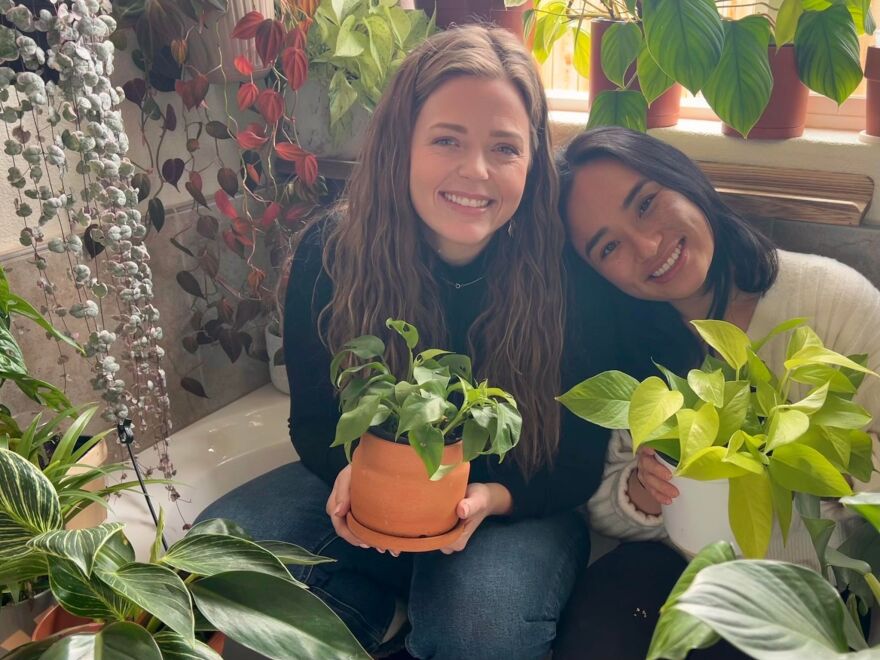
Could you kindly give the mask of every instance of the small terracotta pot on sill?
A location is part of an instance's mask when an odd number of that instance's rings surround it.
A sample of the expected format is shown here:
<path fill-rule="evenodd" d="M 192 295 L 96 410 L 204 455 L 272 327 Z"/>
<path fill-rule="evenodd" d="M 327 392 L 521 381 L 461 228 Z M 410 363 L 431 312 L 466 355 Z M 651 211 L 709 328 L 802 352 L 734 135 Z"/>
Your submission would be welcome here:
<path fill-rule="evenodd" d="M 40 641 L 65 630 L 70 635 L 81 633 L 95 633 L 102 629 L 105 624 L 86 618 L 76 616 L 69 613 L 58 604 L 50 608 L 38 623 L 32 635 L 32 641 Z M 225 645 L 225 635 L 216 631 L 205 643 L 213 650 L 222 655 Z"/>
<path fill-rule="evenodd" d="M 798 75 L 795 47 L 789 44 L 777 49 L 774 45 L 769 47 L 768 54 L 773 81 L 773 86 L 769 102 L 758 121 L 748 135 L 748 139 L 787 139 L 799 137 L 803 134 L 805 126 L 809 90 L 801 81 Z M 725 135 L 733 137 L 743 137 L 737 130 L 726 124 L 722 124 L 722 130 Z"/>
<path fill-rule="evenodd" d="M 866 118 L 865 131 L 868 136 L 880 137 L 880 46 L 868 46 L 865 68 L 865 77 L 867 81 L 866 102 Z"/>
<path fill-rule="evenodd" d="M 604 33 L 617 22 L 608 19 L 596 18 L 591 21 L 589 96 L 593 100 L 603 91 L 615 90 L 619 87 L 606 77 L 601 66 L 601 43 Z M 675 83 L 649 106 L 647 114 L 647 129 L 660 128 L 675 126 L 679 119 L 682 88 L 680 84 Z M 627 80 L 635 74 L 636 65 L 632 64 L 626 74 Z M 633 89 L 640 90 L 637 78 L 632 85 Z"/>
<path fill-rule="evenodd" d="M 394 443 L 369 432 L 362 436 L 352 458 L 350 526 L 355 535 L 376 548 L 414 552 L 435 550 L 449 544 L 461 533 L 460 521 L 456 513 L 457 503 L 464 498 L 467 487 L 470 464 L 463 461 L 462 445 L 460 441 L 444 447 L 441 464 L 458 464 L 440 480 L 431 481 L 421 460 L 409 444 Z"/>

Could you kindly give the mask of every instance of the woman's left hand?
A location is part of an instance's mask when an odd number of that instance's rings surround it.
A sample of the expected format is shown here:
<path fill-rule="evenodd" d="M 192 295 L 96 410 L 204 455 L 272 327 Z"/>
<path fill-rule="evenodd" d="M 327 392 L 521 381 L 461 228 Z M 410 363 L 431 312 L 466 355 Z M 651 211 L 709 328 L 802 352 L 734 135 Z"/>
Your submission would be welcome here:
<path fill-rule="evenodd" d="M 488 515 L 503 515 L 509 513 L 512 508 L 512 498 L 508 489 L 499 483 L 470 483 L 468 487 L 464 498 L 458 504 L 456 511 L 457 515 L 463 521 L 463 533 L 453 543 L 440 549 L 444 554 L 450 554 L 463 550 L 474 532 Z"/>

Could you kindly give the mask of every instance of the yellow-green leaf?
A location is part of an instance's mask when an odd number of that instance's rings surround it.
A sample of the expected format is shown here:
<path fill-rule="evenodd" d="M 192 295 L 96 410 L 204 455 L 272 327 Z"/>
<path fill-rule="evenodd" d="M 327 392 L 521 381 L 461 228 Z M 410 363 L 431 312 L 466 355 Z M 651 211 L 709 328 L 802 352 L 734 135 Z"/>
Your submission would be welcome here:
<path fill-rule="evenodd" d="M 651 433 L 677 412 L 683 406 L 683 395 L 679 392 L 670 391 L 662 380 L 656 377 L 650 377 L 638 385 L 633 393 L 629 411 L 629 426 L 633 437 L 634 449 L 650 437 Z"/>
<path fill-rule="evenodd" d="M 728 513 L 731 527 L 737 542 L 746 558 L 759 559 L 766 555 L 772 533 L 773 510 L 770 480 L 765 471 L 759 474 L 749 473 L 729 481 L 730 489 L 728 503 Z"/>
<path fill-rule="evenodd" d="M 791 443 L 780 447 L 773 452 L 770 458 L 769 468 L 771 478 L 782 486 L 794 492 L 801 492 L 822 497 L 840 497 L 852 494 L 852 490 L 838 470 L 821 454 L 813 448 L 796 443 Z"/>

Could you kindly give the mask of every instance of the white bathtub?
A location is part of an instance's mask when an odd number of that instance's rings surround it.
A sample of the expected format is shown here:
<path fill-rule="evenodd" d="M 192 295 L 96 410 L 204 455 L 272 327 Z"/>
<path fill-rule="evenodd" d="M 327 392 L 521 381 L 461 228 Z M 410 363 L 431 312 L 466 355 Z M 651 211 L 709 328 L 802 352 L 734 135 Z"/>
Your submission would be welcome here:
<path fill-rule="evenodd" d="M 165 537 L 170 545 L 184 535 L 183 525 L 190 523 L 209 504 L 227 492 L 253 478 L 274 468 L 299 459 L 289 439 L 287 423 L 290 399 L 270 385 L 266 385 L 173 434 L 169 439 L 170 455 L 177 470 L 176 483 L 181 499 L 172 503 L 164 486 L 148 485 L 155 510 L 164 509 L 166 518 Z M 155 537 L 155 528 L 143 496 L 138 492 L 125 494 L 112 500 L 108 520 L 126 524 L 125 533 L 135 547 L 139 559 L 148 558 L 150 545 Z M 139 463 L 145 466 L 158 464 L 157 453 L 152 447 L 138 454 Z M 135 479 L 134 471 L 128 471 L 127 479 Z"/>

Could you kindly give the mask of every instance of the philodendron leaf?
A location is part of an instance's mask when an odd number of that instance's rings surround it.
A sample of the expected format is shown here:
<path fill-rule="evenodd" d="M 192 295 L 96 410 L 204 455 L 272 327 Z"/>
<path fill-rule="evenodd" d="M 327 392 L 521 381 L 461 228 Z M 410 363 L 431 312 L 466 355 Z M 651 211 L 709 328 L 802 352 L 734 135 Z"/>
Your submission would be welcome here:
<path fill-rule="evenodd" d="M 572 58 L 572 64 L 579 75 L 587 79 L 589 78 L 590 74 L 591 42 L 591 35 L 582 27 L 575 26 L 572 30 L 574 40 Z"/>
<path fill-rule="evenodd" d="M 719 421 L 717 410 L 710 404 L 705 404 L 697 411 L 685 409 L 679 410 L 676 414 L 681 444 L 681 461 L 686 464 L 691 457 L 706 448 L 712 446 L 718 433 Z"/>
<path fill-rule="evenodd" d="M 735 432 L 741 429 L 746 418 L 750 399 L 750 389 L 748 381 L 729 381 L 724 383 L 724 406 L 718 411 L 719 417 L 719 426 L 716 443 L 725 444 Z"/>
<path fill-rule="evenodd" d="M 698 573 L 708 566 L 734 560 L 735 554 L 731 545 L 723 541 L 719 541 L 702 549 L 691 561 L 676 583 L 661 610 L 661 614 L 655 628 L 646 660 L 665 658 L 672 660 L 683 660 L 691 650 L 709 647 L 718 641 L 719 637 L 712 629 L 697 619 L 674 608 L 679 598 L 689 587 Z"/>
<path fill-rule="evenodd" d="M 806 432 L 810 424 L 810 419 L 806 414 L 798 410 L 777 410 L 771 416 L 770 426 L 768 432 L 767 451 L 771 451 L 777 448 L 795 441 Z"/>
<path fill-rule="evenodd" d="M 872 34 L 876 28 L 876 24 L 871 13 L 871 0 L 846 0 L 845 4 L 851 15 L 858 35 L 867 34 Z"/>
<path fill-rule="evenodd" d="M 698 451 L 685 462 L 680 465 L 676 473 L 676 475 L 702 481 L 710 481 L 740 477 L 750 473 L 750 470 L 726 459 L 727 450 L 723 447 L 713 446 Z"/>
<path fill-rule="evenodd" d="M 741 369 L 748 361 L 748 354 L 747 350 L 750 346 L 751 342 L 746 334 L 739 327 L 726 321 L 712 320 L 693 320 L 692 324 L 705 342 L 710 346 L 735 370 Z"/>
<path fill-rule="evenodd" d="M 696 369 L 692 369 L 688 374 L 687 378 L 688 384 L 701 400 L 711 404 L 717 408 L 724 407 L 724 400 L 725 380 L 722 371 L 718 370 L 709 373 Z"/>
<path fill-rule="evenodd" d="M 753 15 L 737 20 L 724 22 L 724 45 L 719 63 L 706 83 L 702 91 L 710 106 L 722 120 L 746 137 L 760 118 L 768 104 L 773 86 L 773 80 L 768 58 L 768 48 L 770 37 L 770 23 L 764 16 Z"/>
<path fill-rule="evenodd" d="M 699 398 L 691 388 L 686 379 L 675 374 L 670 370 L 660 364 L 654 363 L 658 370 L 663 374 L 667 381 L 670 390 L 682 392 L 684 399 L 683 407 L 694 408 Z"/>
<path fill-rule="evenodd" d="M 636 131 L 645 132 L 647 128 L 647 104 L 641 92 L 629 90 L 608 90 L 600 93 L 591 103 L 587 128 L 592 128 L 600 126 L 622 126 Z"/>
<path fill-rule="evenodd" d="M 357 357 L 363 359 L 369 359 L 383 356 L 385 349 L 384 343 L 378 337 L 371 335 L 363 335 L 346 343 L 345 348 L 349 350 Z"/>
<path fill-rule="evenodd" d="M 199 522 L 194 525 L 187 531 L 186 536 L 188 537 L 200 534 L 213 534 L 228 535 L 249 540 L 253 540 L 249 534 L 239 524 L 227 519 L 217 518 L 213 518 Z"/>
<path fill-rule="evenodd" d="M 52 594 L 61 606 L 73 615 L 102 620 L 124 620 L 134 608 L 129 601 L 119 596 L 100 580 L 95 577 L 87 578 L 75 564 L 67 560 L 55 557 L 49 564 L 49 577 Z"/>
<path fill-rule="evenodd" d="M 808 88 L 841 104 L 857 88 L 863 77 L 860 63 L 858 38 L 849 10 L 843 4 L 835 4 L 822 11 L 806 11 L 800 18 L 795 36 L 797 65 L 800 78 Z"/>
<path fill-rule="evenodd" d="M 792 491 L 806 493 L 822 497 L 841 497 L 853 494 L 852 490 L 843 477 L 826 458 L 813 448 L 795 443 L 779 446 L 770 457 L 769 468 L 771 478 L 784 487 Z"/>
<path fill-rule="evenodd" d="M 620 371 L 606 371 L 581 382 L 556 399 L 577 416 L 605 428 L 616 429 L 629 428 L 628 416 L 631 399 L 639 383 L 636 379 Z"/>
<path fill-rule="evenodd" d="M 787 543 L 787 540 L 792 518 L 793 500 L 793 496 L 792 492 L 771 479 L 770 484 L 774 511 L 778 520 L 784 543 Z"/>
<path fill-rule="evenodd" d="M 637 75 L 640 88 L 649 106 L 676 82 L 661 69 L 650 53 L 647 44 L 643 41 L 641 50 L 637 59 Z"/>
<path fill-rule="evenodd" d="M 799 19 L 804 10 L 802 0 L 783 0 L 777 13 L 775 28 L 775 42 L 778 48 L 790 43 L 794 39 Z"/>
<path fill-rule="evenodd" d="M 639 26 L 634 23 L 629 22 L 625 23 L 615 23 L 608 28 L 601 38 L 601 63 L 604 74 L 610 81 L 624 89 L 627 85 L 625 78 L 627 70 L 636 59 L 642 46 L 642 35 Z"/>
<path fill-rule="evenodd" d="M 284 565 L 315 565 L 325 563 L 331 563 L 335 561 L 334 559 L 317 555 L 297 545 L 281 541 L 275 541 L 268 540 L 257 542 L 259 546 L 271 553 L 281 561 Z"/>
<path fill-rule="evenodd" d="M 645 0 L 642 5 L 645 37 L 650 51 L 660 68 L 694 94 L 700 91 L 717 65 L 720 58 L 724 39 L 724 33 L 719 13 L 712 0 Z"/>
<path fill-rule="evenodd" d="M 134 603 L 154 616 L 186 639 L 188 643 L 194 644 L 194 620 L 191 600 L 186 586 L 175 572 L 164 566 L 134 562 L 113 571 L 102 571 L 96 568 L 96 573 L 101 580 L 122 597 Z"/>
<path fill-rule="evenodd" d="M 468 462 L 480 455 L 484 449 L 489 438 L 489 431 L 474 420 L 470 419 L 465 422 L 463 426 L 462 438 L 463 446 L 463 461 Z"/>
<path fill-rule="evenodd" d="M 757 353 L 769 340 L 778 335 L 789 331 L 802 325 L 807 321 L 806 317 L 797 317 L 785 321 L 774 327 L 769 333 L 759 340 L 752 342 L 752 349 Z M 800 5 L 801 0 L 795 0 L 794 4 Z M 784 0 L 783 4 L 787 4 L 791 0 Z M 777 46 L 782 45 L 777 39 Z"/>
<path fill-rule="evenodd" d="M 433 475 L 441 465 L 444 444 L 442 432 L 438 428 L 425 424 L 410 429 L 408 436 L 409 443 L 424 464 L 429 477 Z"/>
<path fill-rule="evenodd" d="M 130 660 L 134 658 L 141 660 L 163 660 L 163 656 L 152 636 L 144 627 L 131 622 L 115 622 L 103 628 L 97 634 L 77 634 L 62 638 L 40 657 L 45 660 L 76 660 L 90 658 L 105 660 Z"/>
<path fill-rule="evenodd" d="M 443 419 L 446 408 L 446 399 L 439 396 L 411 396 L 400 412 L 400 418 L 397 430 L 398 437 L 416 428 L 436 423 Z"/>
<path fill-rule="evenodd" d="M 78 566 L 86 576 L 90 577 L 96 556 L 103 546 L 109 539 L 123 528 L 122 523 L 103 523 L 97 527 L 85 529 L 59 530 L 44 533 L 32 539 L 30 545 L 51 555 L 68 559 Z"/>
<path fill-rule="evenodd" d="M 292 658 L 348 658 L 354 660 L 369 660 L 369 656 L 333 611 L 311 592 L 283 579 L 261 573 L 247 572 L 229 572 L 198 580 L 191 585 L 191 592 L 200 612 L 220 631 L 239 643 L 263 655 L 281 660 Z"/>
<path fill-rule="evenodd" d="M 292 579 L 288 571 L 279 559 L 253 541 L 226 535 L 210 534 L 200 534 L 193 536 L 187 536 L 173 544 L 162 558 L 161 562 L 175 569 L 201 576 L 207 576 L 226 571 L 249 570 L 271 574 L 286 579 Z"/>
<path fill-rule="evenodd" d="M 816 412 L 822 408 L 825 403 L 829 390 L 828 382 L 814 388 L 814 389 L 804 398 L 790 406 L 791 409 L 800 411 L 808 415 Z"/>
<path fill-rule="evenodd" d="M 841 498 L 840 503 L 856 511 L 867 520 L 880 532 L 880 493 L 870 492 L 864 492 L 851 496 Z"/>
<path fill-rule="evenodd" d="M 388 328 L 393 330 L 405 340 L 407 347 L 411 350 L 418 344 L 419 336 L 417 329 L 411 324 L 405 321 L 388 318 L 385 323 Z"/>
<path fill-rule="evenodd" d="M 367 431 L 372 420 L 378 409 L 380 400 L 378 396 L 368 395 L 363 397 L 356 408 L 343 413 L 337 423 L 335 439 L 331 447 L 339 446 L 357 439 Z"/>
<path fill-rule="evenodd" d="M 824 364 L 844 367 L 855 371 L 877 376 L 875 372 L 849 358 L 829 349 L 819 345 L 808 344 L 795 352 L 784 363 L 785 368 L 791 370 L 807 365 Z"/>
<path fill-rule="evenodd" d="M 222 656 L 207 645 L 197 640 L 192 644 L 188 643 L 184 638 L 170 629 L 165 629 L 154 635 L 154 639 L 160 650 L 163 660 L 222 660 Z"/>
<path fill-rule="evenodd" d="M 520 437 L 522 425 L 522 419 L 518 410 L 507 402 L 497 404 L 495 419 L 489 428 L 490 438 L 490 450 L 501 458 L 516 445 Z"/>
<path fill-rule="evenodd" d="M 680 392 L 670 391 L 660 378 L 650 377 L 638 385 L 632 395 L 628 418 L 628 423 L 633 439 L 633 451 L 637 450 L 639 445 L 650 437 L 651 433 L 677 412 L 683 406 L 683 396 Z"/>
<path fill-rule="evenodd" d="M 698 574 L 690 588 L 679 598 L 675 608 L 699 619 L 748 656 L 761 660 L 788 658 L 838 658 L 837 653 L 844 653 L 848 650 L 844 628 L 845 607 L 837 592 L 822 576 L 810 569 L 793 564 L 759 560 L 737 560 L 706 568 Z"/>
<path fill-rule="evenodd" d="M 59 499 L 51 483 L 41 471 L 26 459 L 7 449 L 0 448 L 0 536 L 0 562 L 26 554 L 30 551 L 26 544 L 34 535 L 59 529 L 63 524 Z"/>
<path fill-rule="evenodd" d="M 773 524 L 773 507 L 769 475 L 763 469 L 761 474 L 749 474 L 729 480 L 728 514 L 731 527 L 737 542 L 745 557 L 757 559 L 766 556 L 770 541 Z"/>
<path fill-rule="evenodd" d="M 822 408 L 812 415 L 812 423 L 818 425 L 846 429 L 859 429 L 870 423 L 872 419 L 871 414 L 861 406 L 849 400 L 829 393 Z"/>

